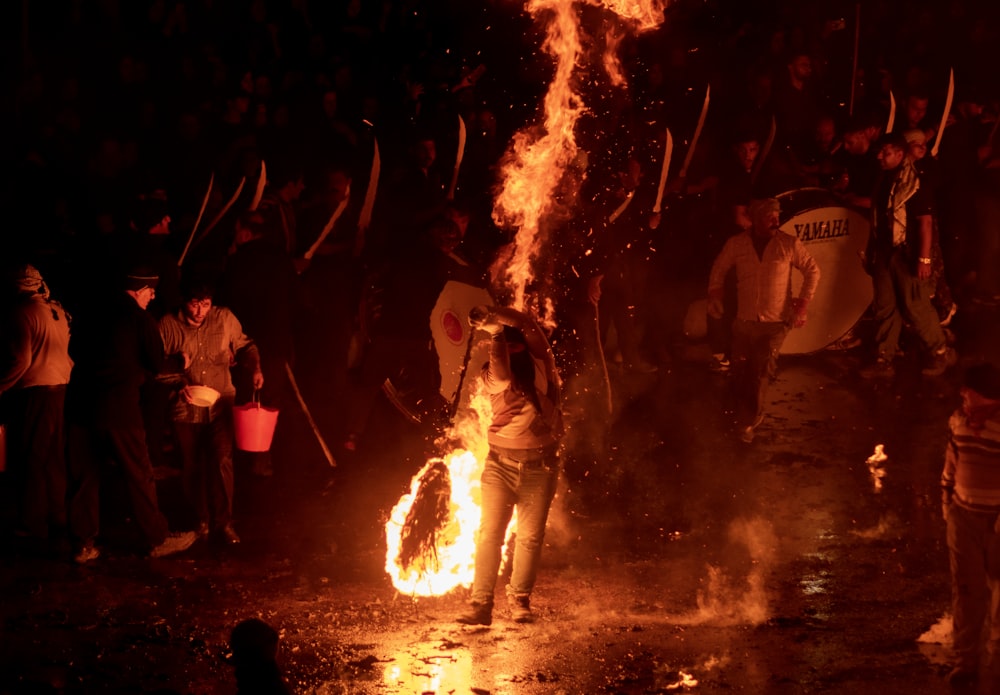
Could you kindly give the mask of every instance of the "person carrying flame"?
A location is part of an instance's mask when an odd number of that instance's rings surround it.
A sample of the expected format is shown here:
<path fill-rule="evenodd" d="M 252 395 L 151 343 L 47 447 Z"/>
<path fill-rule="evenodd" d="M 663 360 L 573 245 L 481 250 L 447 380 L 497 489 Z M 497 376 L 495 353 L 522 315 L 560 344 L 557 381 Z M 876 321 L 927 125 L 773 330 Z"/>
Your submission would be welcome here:
<path fill-rule="evenodd" d="M 489 452 L 481 478 L 482 516 L 476 550 L 475 569 L 470 610 L 457 618 L 457 622 L 469 625 L 491 625 L 494 595 L 506 530 L 516 506 L 518 519 L 511 577 L 506 591 L 513 621 L 524 623 L 535 620 L 530 605 L 530 595 L 535 584 L 548 512 L 555 493 L 559 470 L 557 450 L 563 431 L 560 407 L 560 382 L 551 350 L 541 329 L 531 317 L 513 309 L 480 306 L 470 312 L 470 324 L 491 334 L 489 361 L 483 368 L 481 377 L 491 400 L 492 416 L 488 434 Z"/>

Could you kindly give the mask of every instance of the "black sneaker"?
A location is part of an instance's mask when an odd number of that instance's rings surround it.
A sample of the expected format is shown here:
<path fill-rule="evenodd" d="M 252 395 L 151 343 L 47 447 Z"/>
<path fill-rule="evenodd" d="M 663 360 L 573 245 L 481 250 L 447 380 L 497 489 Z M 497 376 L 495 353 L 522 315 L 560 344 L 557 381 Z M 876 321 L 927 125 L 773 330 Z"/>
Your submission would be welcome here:
<path fill-rule="evenodd" d="M 100 551 L 96 547 L 92 541 L 88 541 L 81 546 L 74 555 L 73 559 L 75 563 L 82 565 L 94 561 L 100 557 Z"/>
<path fill-rule="evenodd" d="M 153 558 L 158 558 L 185 551 L 197 540 L 197 536 L 195 532 L 191 531 L 175 533 L 169 533 L 162 543 L 151 549 L 149 556 Z"/>
<path fill-rule="evenodd" d="M 929 376 L 940 376 L 948 369 L 957 363 L 957 354 L 953 348 L 949 347 L 944 347 L 933 354 L 929 363 L 922 370 L 923 374 Z"/>
<path fill-rule="evenodd" d="M 957 303 L 956 305 L 953 301 L 945 311 L 941 312 L 941 317 L 940 324 L 943 328 L 949 326 L 958 310 Z"/>
<path fill-rule="evenodd" d="M 864 379 L 892 378 L 896 372 L 892 361 L 883 357 L 879 357 L 874 363 L 860 370 L 860 374 Z"/>
<path fill-rule="evenodd" d="M 474 625 L 489 626 L 492 622 L 492 605 L 488 604 L 483 604 L 471 601 L 469 610 L 456 618 L 455 622 L 466 625 Z"/>
<path fill-rule="evenodd" d="M 723 353 L 716 353 L 712 355 L 709 365 L 710 370 L 717 373 L 725 373 L 729 371 L 731 366 L 729 358 Z"/>
<path fill-rule="evenodd" d="M 947 676 L 947 681 L 950 685 L 957 686 L 968 686 L 974 684 L 978 679 L 978 669 L 974 666 L 970 665 L 960 664 L 953 669 Z"/>

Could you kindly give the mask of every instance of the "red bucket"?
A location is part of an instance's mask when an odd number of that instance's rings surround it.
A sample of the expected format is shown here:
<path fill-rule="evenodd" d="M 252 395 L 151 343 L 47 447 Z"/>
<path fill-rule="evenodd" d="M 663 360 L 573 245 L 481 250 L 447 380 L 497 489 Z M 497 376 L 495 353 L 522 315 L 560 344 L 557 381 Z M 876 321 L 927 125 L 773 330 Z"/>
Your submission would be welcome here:
<path fill-rule="evenodd" d="M 255 398 L 252 402 L 234 407 L 235 442 L 238 449 L 249 452 L 266 452 L 270 449 L 279 412 L 276 408 L 262 407 L 255 393 Z"/>

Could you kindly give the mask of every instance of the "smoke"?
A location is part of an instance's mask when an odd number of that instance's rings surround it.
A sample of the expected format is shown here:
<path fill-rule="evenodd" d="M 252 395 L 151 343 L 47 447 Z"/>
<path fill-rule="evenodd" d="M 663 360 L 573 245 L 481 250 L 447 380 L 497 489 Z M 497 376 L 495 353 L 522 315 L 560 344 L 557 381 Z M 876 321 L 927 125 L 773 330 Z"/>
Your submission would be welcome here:
<path fill-rule="evenodd" d="M 890 512 L 882 515 L 877 524 L 873 527 L 868 529 L 852 530 L 851 533 L 859 538 L 867 540 L 875 540 L 888 537 L 899 525 L 899 519 L 895 514 Z"/>
<path fill-rule="evenodd" d="M 739 555 L 740 551 L 746 551 L 742 568 L 737 561 L 728 569 L 708 564 L 704 590 L 697 593 L 697 610 L 675 618 L 672 622 L 685 625 L 709 624 L 723 626 L 747 624 L 758 626 L 769 618 L 769 603 L 765 579 L 774 559 L 778 540 L 769 521 L 759 518 L 733 520 L 728 530 L 728 539 L 733 555 Z"/>

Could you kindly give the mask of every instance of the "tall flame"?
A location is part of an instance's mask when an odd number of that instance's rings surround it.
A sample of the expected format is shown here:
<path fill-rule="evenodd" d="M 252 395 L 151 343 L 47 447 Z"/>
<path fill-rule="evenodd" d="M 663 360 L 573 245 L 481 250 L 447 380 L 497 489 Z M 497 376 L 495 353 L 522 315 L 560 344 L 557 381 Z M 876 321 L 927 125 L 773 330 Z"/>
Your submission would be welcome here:
<path fill-rule="evenodd" d="M 544 133 L 539 135 L 536 128 L 526 128 L 515 135 L 502 174 L 502 189 L 494 203 L 493 219 L 500 225 L 517 229 L 513 253 L 505 279 L 513 291 L 513 308 L 524 310 L 526 285 L 534 278 L 533 262 L 540 254 L 542 242 L 542 219 L 551 206 L 555 192 L 565 170 L 578 154 L 574 131 L 576 123 L 584 110 L 583 102 L 573 89 L 573 73 L 581 52 L 579 24 L 572 0 L 530 0 L 525 8 L 535 17 L 543 12 L 551 14 L 543 49 L 556 60 L 555 74 L 544 100 Z"/>

